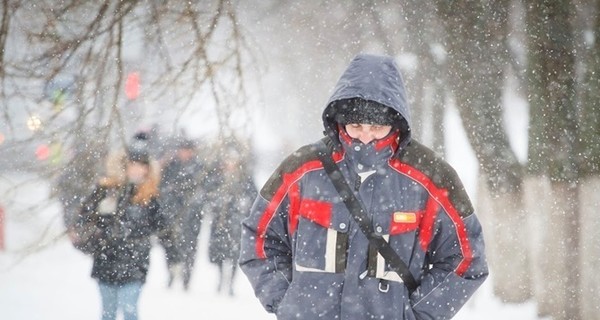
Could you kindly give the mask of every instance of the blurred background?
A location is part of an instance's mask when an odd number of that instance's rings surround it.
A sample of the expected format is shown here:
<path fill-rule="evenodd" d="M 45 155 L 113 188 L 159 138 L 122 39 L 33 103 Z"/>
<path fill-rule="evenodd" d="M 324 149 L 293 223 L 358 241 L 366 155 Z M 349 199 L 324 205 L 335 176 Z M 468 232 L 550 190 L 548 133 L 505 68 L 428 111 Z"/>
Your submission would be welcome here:
<path fill-rule="evenodd" d="M 126 144 L 140 130 L 149 134 L 158 158 L 169 152 L 171 139 L 183 136 L 198 141 L 202 157 L 209 162 L 220 155 L 220 141 L 235 139 L 248 150 L 257 186 L 261 186 L 280 161 L 293 150 L 322 136 L 321 112 L 341 72 L 358 52 L 394 55 L 404 75 L 413 114 L 413 136 L 449 159 L 460 137 L 467 145 L 458 155 L 472 154 L 472 162 L 456 161 L 484 226 L 495 297 L 507 304 L 535 302 L 537 315 L 561 319 L 600 319 L 600 278 L 595 269 L 600 262 L 600 196 L 600 40 L 600 0 L 560 0 L 298 1 L 281 0 L 249 1 L 160 1 L 10 0 L 0 3 L 0 181 L 4 186 L 0 199 L 2 210 L 0 226 L 10 219 L 34 220 L 39 209 L 58 196 L 58 190 L 23 206 L 13 206 L 14 195 L 24 183 L 22 177 L 56 185 L 65 177 L 60 191 L 87 192 L 102 171 L 104 158 L 109 150 Z M 6 243 L 0 238 L 4 251 L 18 252 L 32 243 Z M 65 237 L 60 232 L 49 239 Z M 40 235 L 39 241 L 52 242 Z"/>

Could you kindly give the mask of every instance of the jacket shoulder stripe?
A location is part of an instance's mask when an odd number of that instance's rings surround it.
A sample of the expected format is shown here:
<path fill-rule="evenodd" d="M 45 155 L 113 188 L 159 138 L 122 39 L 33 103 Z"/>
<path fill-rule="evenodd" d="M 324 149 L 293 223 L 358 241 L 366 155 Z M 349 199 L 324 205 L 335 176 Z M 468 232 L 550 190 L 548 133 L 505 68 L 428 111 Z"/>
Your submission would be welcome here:
<path fill-rule="evenodd" d="M 284 160 L 270 177 L 262 188 L 260 192 L 263 197 L 269 201 L 274 197 L 276 193 L 283 183 L 284 175 L 292 173 L 301 169 L 306 163 L 317 159 L 316 153 L 314 151 L 315 145 L 308 145 L 302 147 L 291 154 Z"/>
<path fill-rule="evenodd" d="M 433 236 L 433 229 L 437 213 L 440 207 L 438 203 L 431 197 L 430 197 L 427 202 L 425 209 L 419 229 L 419 240 L 421 247 L 423 251 L 427 251 L 430 243 Z"/>
<path fill-rule="evenodd" d="M 434 201 L 436 201 L 447 213 L 451 220 L 454 224 L 463 257 L 462 261 L 460 262 L 455 271 L 458 275 L 462 275 L 468 268 L 472 260 L 472 251 L 465 226 L 463 221 L 462 216 L 449 199 L 449 192 L 445 189 L 439 187 L 434 183 L 432 179 L 422 172 L 414 167 L 397 159 L 393 159 L 390 163 L 391 167 L 398 172 L 411 178 L 424 187 L 428 192 Z"/>
<path fill-rule="evenodd" d="M 280 166 L 267 182 L 261 191 L 261 195 L 268 201 L 266 208 L 261 215 L 257 227 L 256 250 L 257 256 L 262 259 L 266 258 L 264 244 L 268 227 L 276 212 L 279 207 L 292 186 L 308 172 L 324 168 L 311 150 L 312 146 L 307 146 L 300 149 L 286 159 Z"/>
<path fill-rule="evenodd" d="M 409 145 L 405 148 L 399 157 L 400 161 L 410 166 L 419 171 L 427 177 L 433 185 L 440 189 L 446 190 L 448 194 L 447 196 L 455 207 L 462 218 L 469 216 L 474 212 L 471 202 L 461 181 L 457 173 L 449 164 L 433 151 L 413 139 Z"/>

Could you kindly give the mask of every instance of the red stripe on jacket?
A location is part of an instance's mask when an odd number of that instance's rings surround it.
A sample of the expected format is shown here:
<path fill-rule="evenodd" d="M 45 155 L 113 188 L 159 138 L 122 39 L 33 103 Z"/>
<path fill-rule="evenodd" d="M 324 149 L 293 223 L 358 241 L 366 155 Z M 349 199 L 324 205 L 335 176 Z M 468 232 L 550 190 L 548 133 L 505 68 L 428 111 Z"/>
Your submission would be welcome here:
<path fill-rule="evenodd" d="M 297 183 L 306 173 L 324 168 L 322 164 L 319 160 L 313 160 L 305 163 L 293 172 L 283 174 L 282 183 L 274 194 L 260 218 L 257 227 L 257 234 L 255 247 L 257 256 L 261 259 L 265 259 L 266 255 L 264 245 L 268 226 L 273 218 L 277 209 L 280 206 L 286 195 L 290 194 L 290 206 L 289 219 L 294 219 L 289 221 L 290 227 L 295 229 L 297 225 L 298 213 L 300 198 L 300 194 Z M 334 152 L 333 157 L 334 161 L 338 162 L 342 160 L 343 156 L 343 152 Z"/>
<path fill-rule="evenodd" d="M 437 187 L 429 177 L 419 170 L 397 159 L 392 159 L 390 162 L 391 167 L 400 173 L 409 176 L 420 184 L 429 192 L 431 199 L 441 206 L 448 214 L 455 227 L 457 234 L 463 258 L 456 268 L 455 273 L 461 277 L 468 268 L 473 258 L 472 251 L 464 223 L 458 212 L 449 199 L 447 190 Z M 425 235 L 420 240 L 422 245 L 429 244 L 431 235 L 426 235 L 430 238 L 426 240 Z M 428 207 L 432 204 L 428 203 Z"/>
<path fill-rule="evenodd" d="M 301 200 L 299 186 L 297 181 L 290 186 L 288 193 L 289 200 L 290 204 L 288 221 L 289 229 L 289 234 L 294 234 L 297 227 L 298 221 L 298 215 L 303 204 L 304 200 L 301 203 L 300 198 Z"/>
<path fill-rule="evenodd" d="M 332 209 L 333 205 L 328 202 L 320 201 L 309 199 L 303 199 L 300 208 L 300 216 L 301 216 L 325 228 L 330 228 L 331 219 L 332 213 Z M 290 235 L 295 232 L 290 231 Z"/>
<path fill-rule="evenodd" d="M 433 236 L 433 229 L 437 212 L 440 206 L 431 196 L 426 204 L 425 212 L 422 219 L 420 227 L 419 238 L 419 242 L 423 251 L 426 251 L 430 243 Z"/>

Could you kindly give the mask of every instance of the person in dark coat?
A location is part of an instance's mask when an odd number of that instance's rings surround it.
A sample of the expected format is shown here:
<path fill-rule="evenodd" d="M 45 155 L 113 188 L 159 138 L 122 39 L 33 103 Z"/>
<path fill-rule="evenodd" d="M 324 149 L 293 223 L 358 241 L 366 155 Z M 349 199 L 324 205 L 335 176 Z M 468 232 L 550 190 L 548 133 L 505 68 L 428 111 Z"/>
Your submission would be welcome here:
<path fill-rule="evenodd" d="M 278 319 L 336 319 L 341 320 L 384 319 L 388 320 L 451 319 L 469 299 L 488 275 L 482 230 L 466 191 L 454 169 L 438 155 L 411 137 L 410 116 L 406 91 L 398 68 L 392 57 L 362 54 L 353 59 L 341 77 L 322 114 L 326 136 L 319 141 L 301 148 L 285 159 L 263 187 L 243 225 L 240 265 L 253 287 L 255 294 L 268 312 L 275 313 Z M 365 204 L 364 218 L 359 225 L 341 198 L 319 157 L 318 150 L 325 150 L 351 188 L 351 192 Z M 376 248 L 384 239 L 407 267 L 409 273 L 397 272 Z M 416 287 L 410 286 L 409 274 L 414 278 Z"/>
<path fill-rule="evenodd" d="M 168 218 L 168 229 L 160 239 L 161 244 L 165 250 L 167 265 L 169 274 L 168 285 L 170 288 L 178 278 L 182 282 L 184 289 L 188 290 L 195 263 L 199 234 L 202 222 L 203 181 L 204 169 L 197 157 L 196 144 L 193 140 L 185 139 L 180 139 L 177 144 L 175 157 L 165 165 L 162 170 L 160 188 L 161 195 L 160 200 L 164 213 Z"/>
<path fill-rule="evenodd" d="M 124 320 L 137 320 L 138 299 L 147 276 L 150 263 L 151 236 L 160 232 L 164 227 L 164 218 L 161 214 L 158 199 L 158 169 L 153 169 L 154 161 L 152 164 L 146 151 L 130 148 L 127 153 L 113 154 L 108 157 L 107 166 L 107 175 L 101 179 L 91 194 L 84 200 L 78 223 L 92 223 L 94 227 L 93 249 L 90 253 L 93 257 L 92 277 L 97 280 L 102 300 L 102 320 L 116 320 L 118 310 L 122 312 Z"/>
<path fill-rule="evenodd" d="M 219 275 L 217 289 L 218 293 L 227 290 L 229 295 L 234 295 L 234 284 L 237 271 L 237 261 L 239 257 L 241 230 L 241 221 L 247 216 L 253 201 L 258 193 L 246 157 L 242 156 L 240 148 L 230 146 L 220 161 L 220 169 L 217 174 L 218 178 L 217 186 L 212 198 L 211 205 L 213 216 L 209 241 L 209 260 L 218 266 Z"/>

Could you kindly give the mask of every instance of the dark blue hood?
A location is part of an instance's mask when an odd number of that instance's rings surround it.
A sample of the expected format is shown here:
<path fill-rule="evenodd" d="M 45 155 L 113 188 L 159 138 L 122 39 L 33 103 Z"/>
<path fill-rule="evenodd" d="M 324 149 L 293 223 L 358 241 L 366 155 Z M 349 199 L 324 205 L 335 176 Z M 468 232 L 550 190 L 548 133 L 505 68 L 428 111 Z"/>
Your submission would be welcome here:
<path fill-rule="evenodd" d="M 404 145 L 410 141 L 410 129 L 411 125 L 409 107 L 406 95 L 406 91 L 401 74 L 397 65 L 392 57 L 367 54 L 358 54 L 351 62 L 338 81 L 323 113 L 322 117 L 325 129 L 325 133 L 331 137 L 334 141 L 338 141 L 337 123 L 335 121 L 336 107 L 336 102 L 347 99 L 358 98 L 379 103 L 395 110 L 405 119 L 407 124 L 401 133 L 402 141 L 401 145 Z"/>

